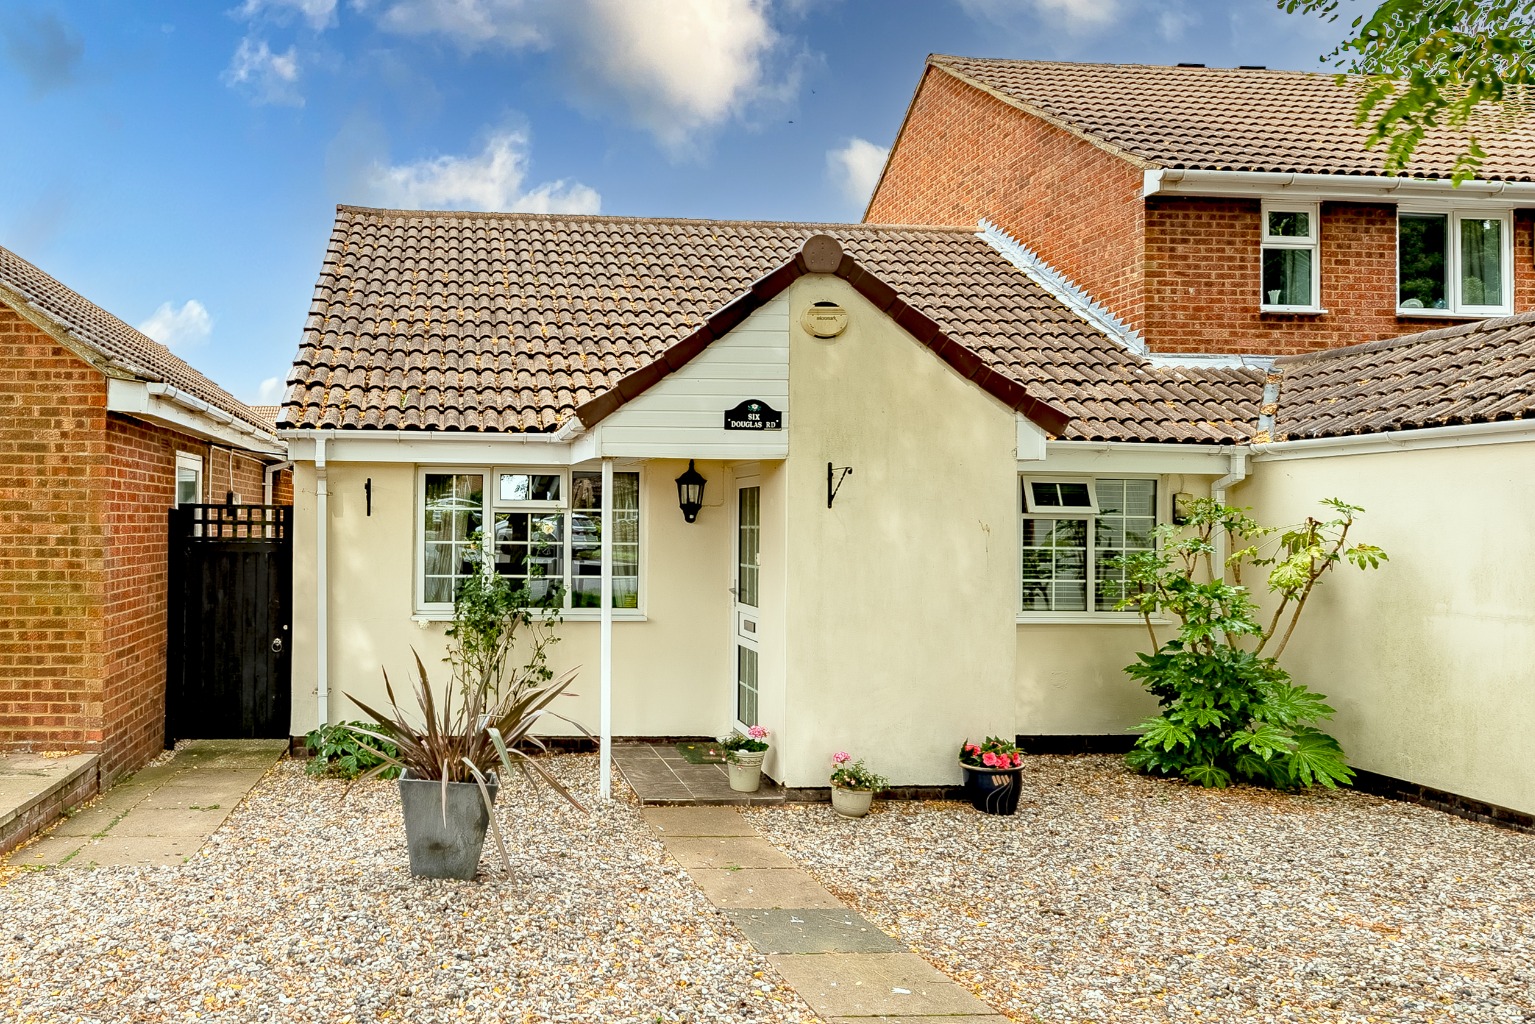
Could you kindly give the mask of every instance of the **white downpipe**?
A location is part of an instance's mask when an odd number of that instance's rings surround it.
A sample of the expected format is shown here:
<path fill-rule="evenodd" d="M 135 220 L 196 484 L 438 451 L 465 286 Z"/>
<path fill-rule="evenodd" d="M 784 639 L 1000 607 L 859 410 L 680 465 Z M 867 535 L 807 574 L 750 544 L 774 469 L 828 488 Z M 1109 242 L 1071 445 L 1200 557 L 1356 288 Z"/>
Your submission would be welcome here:
<path fill-rule="evenodd" d="M 293 461 L 284 461 L 267 466 L 265 470 L 264 485 L 264 504 L 269 505 L 273 504 L 274 484 L 276 474 L 286 469 L 293 469 Z"/>
<path fill-rule="evenodd" d="M 317 702 L 318 726 L 329 725 L 328 690 L 328 491 L 325 437 L 315 439 L 316 498 L 317 527 L 316 536 L 316 592 Z"/>
<path fill-rule="evenodd" d="M 1236 448 L 1229 453 L 1229 472 L 1211 483 L 1211 498 L 1218 503 L 1225 504 L 1226 492 L 1229 487 L 1244 480 L 1248 476 L 1246 463 L 1248 454 L 1246 448 Z M 1227 555 L 1227 539 L 1224 531 L 1217 531 L 1213 540 L 1214 551 L 1213 556 L 1214 567 L 1224 580 L 1224 568 Z"/>
<path fill-rule="evenodd" d="M 599 742 L 600 795 L 603 800 L 611 800 L 612 720 L 612 551 L 613 463 L 611 458 L 603 458 L 601 486 L 600 589 L 600 706 Z"/>

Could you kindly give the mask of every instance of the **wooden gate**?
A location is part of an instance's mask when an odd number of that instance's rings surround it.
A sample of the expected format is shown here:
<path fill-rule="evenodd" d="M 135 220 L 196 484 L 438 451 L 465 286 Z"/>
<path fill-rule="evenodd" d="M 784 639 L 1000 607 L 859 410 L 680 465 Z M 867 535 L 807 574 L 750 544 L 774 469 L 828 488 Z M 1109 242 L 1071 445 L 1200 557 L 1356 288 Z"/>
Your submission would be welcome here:
<path fill-rule="evenodd" d="M 285 738 L 289 736 L 292 555 L 292 507 L 253 505 L 183 505 L 169 512 L 169 577 L 166 719 L 166 746 L 181 738 Z"/>

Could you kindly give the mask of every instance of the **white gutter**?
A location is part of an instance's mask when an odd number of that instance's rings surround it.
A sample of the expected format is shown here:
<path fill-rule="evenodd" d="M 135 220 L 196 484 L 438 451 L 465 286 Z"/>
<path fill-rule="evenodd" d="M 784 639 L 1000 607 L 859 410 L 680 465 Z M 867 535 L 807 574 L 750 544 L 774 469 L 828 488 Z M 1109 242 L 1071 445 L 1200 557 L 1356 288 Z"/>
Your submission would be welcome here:
<path fill-rule="evenodd" d="M 264 474 L 264 504 L 269 505 L 273 504 L 274 485 L 275 475 L 286 469 L 292 469 L 294 463 L 290 460 L 266 466 Z"/>
<path fill-rule="evenodd" d="M 106 410 L 140 418 L 152 419 L 228 446 L 265 455 L 280 456 L 284 454 L 284 446 L 278 437 L 202 400 L 166 384 L 108 377 Z"/>
<path fill-rule="evenodd" d="M 284 439 L 318 440 L 323 439 L 379 442 L 383 441 L 444 444 L 468 442 L 503 442 L 512 441 L 531 444 L 564 444 L 569 438 L 562 438 L 559 431 L 552 433 L 526 433 L 479 431 L 466 431 L 328 428 L 283 428 L 279 434 Z"/>
<path fill-rule="evenodd" d="M 317 698 L 318 728 L 329 724 L 328 677 L 328 491 L 325 437 L 315 440 L 316 499 L 317 522 L 316 541 L 316 578 Z"/>
<path fill-rule="evenodd" d="M 1396 201 L 1422 199 L 1479 201 L 1507 207 L 1535 206 L 1535 182 L 1471 180 L 1456 186 L 1452 180 L 1368 175 L 1263 172 L 1156 168 L 1144 171 L 1142 197 L 1160 194 L 1217 197 L 1282 197 L 1292 199 L 1327 200 Z"/>
<path fill-rule="evenodd" d="M 1211 499 L 1224 506 L 1228 488 L 1248 477 L 1246 463 L 1248 455 L 1247 449 L 1238 447 L 1230 451 L 1229 472 L 1211 483 Z M 1214 566 L 1222 580 L 1225 576 L 1225 562 L 1227 555 L 1227 538 L 1223 531 L 1217 531 L 1213 538 L 1214 551 L 1212 557 Z"/>
<path fill-rule="evenodd" d="M 612 744 L 612 553 L 613 459 L 604 457 L 602 464 L 600 527 L 600 662 L 599 791 L 602 800 L 611 800 Z"/>
<path fill-rule="evenodd" d="M 1255 460 L 1277 461 L 1496 444 L 1535 442 L 1535 420 L 1514 420 L 1485 423 L 1465 424 L 1355 435 L 1251 444 L 1249 448 Z"/>

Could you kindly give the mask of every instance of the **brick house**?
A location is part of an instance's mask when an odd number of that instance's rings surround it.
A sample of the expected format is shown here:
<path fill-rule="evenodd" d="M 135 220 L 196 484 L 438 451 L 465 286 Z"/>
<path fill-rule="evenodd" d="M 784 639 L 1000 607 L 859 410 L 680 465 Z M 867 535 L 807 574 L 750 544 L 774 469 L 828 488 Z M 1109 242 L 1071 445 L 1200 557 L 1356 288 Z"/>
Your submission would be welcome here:
<path fill-rule="evenodd" d="M 165 348 L 4 248 L 0 248 L 0 451 L 9 470 L 0 491 L 0 749 L 76 749 L 100 752 L 103 787 L 163 749 L 166 663 L 167 509 L 185 503 L 291 501 L 291 473 L 272 470 L 286 458 L 273 424 Z"/>
<path fill-rule="evenodd" d="M 1355 93 L 1330 75 L 1249 68 L 1157 67 L 1000 60 L 931 55 L 864 219 L 870 222 L 971 226 L 986 219 L 1116 321 L 1128 343 L 1151 352 L 1270 356 L 1317 351 L 1535 308 L 1535 119 L 1519 119 L 1484 130 L 1482 179 L 1453 188 L 1449 180 L 1461 140 L 1448 133 L 1428 136 L 1405 177 L 1382 176 L 1380 151 L 1365 148 L 1366 129 L 1355 124 Z"/>

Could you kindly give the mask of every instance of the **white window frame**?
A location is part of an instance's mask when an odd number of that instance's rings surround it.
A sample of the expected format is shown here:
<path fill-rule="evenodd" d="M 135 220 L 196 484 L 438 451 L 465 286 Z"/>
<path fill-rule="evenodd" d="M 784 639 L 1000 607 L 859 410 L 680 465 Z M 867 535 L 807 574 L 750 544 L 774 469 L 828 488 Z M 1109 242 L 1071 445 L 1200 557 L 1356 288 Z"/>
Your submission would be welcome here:
<path fill-rule="evenodd" d="M 1280 313 L 1321 313 L 1326 311 L 1321 304 L 1320 277 L 1320 229 L 1321 225 L 1320 204 L 1270 202 L 1266 201 L 1261 204 L 1259 277 L 1260 311 Z M 1263 252 L 1268 249 L 1302 249 L 1311 251 L 1311 289 L 1312 303 L 1308 305 L 1276 304 L 1266 301 L 1267 297 L 1263 290 Z M 1269 217 L 1270 213 L 1304 213 L 1308 215 L 1309 234 L 1305 236 L 1277 236 L 1269 234 Z"/>
<path fill-rule="evenodd" d="M 1488 211 L 1471 208 L 1413 204 L 1398 206 L 1396 221 L 1397 226 L 1392 285 L 1396 313 L 1400 317 L 1479 319 L 1510 315 L 1513 311 L 1514 272 L 1513 243 L 1514 226 L 1512 212 L 1507 210 Z M 1401 307 L 1400 257 L 1401 251 L 1400 221 L 1403 216 L 1447 216 L 1446 290 L 1446 309 Z M 1461 270 L 1460 227 L 1462 220 L 1492 220 L 1500 222 L 1501 255 L 1500 262 L 1504 302 L 1497 306 L 1479 305 L 1472 307 L 1465 306 L 1461 295 L 1462 277 Z"/>
<path fill-rule="evenodd" d="M 1040 518 L 1077 518 L 1083 516 L 1096 516 L 1099 512 L 1096 489 L 1096 478 L 1089 478 L 1066 476 L 1047 476 L 1030 475 L 1022 477 L 1021 489 L 1023 496 L 1025 513 Z M 1032 485 L 1036 483 L 1053 484 L 1087 484 L 1089 504 L 1083 506 L 1036 506 Z M 1060 513 L 1053 517 L 1050 513 Z"/>
<path fill-rule="evenodd" d="M 205 490 L 204 460 L 202 456 L 177 450 L 175 458 L 175 478 L 173 483 L 175 503 L 173 507 L 181 507 L 183 503 L 180 499 L 179 491 L 180 471 L 185 468 L 195 472 L 197 481 L 197 499 L 185 504 L 204 504 Z"/>
<path fill-rule="evenodd" d="M 1047 477 L 1020 474 L 1020 482 L 1047 480 L 1077 482 L 1092 481 L 1095 509 L 1093 513 L 1075 510 L 1034 513 L 1025 508 L 1023 498 L 1028 489 L 1020 485 L 1017 523 L 1018 559 L 1014 574 L 1014 592 L 1017 603 L 1016 620 L 1019 625 L 1034 624 L 1144 624 L 1144 618 L 1139 612 L 1110 610 L 1052 611 L 1026 610 L 1022 608 L 1022 578 L 1023 522 L 1028 519 L 1087 519 L 1086 573 L 1085 578 L 1089 603 L 1093 604 L 1096 579 L 1096 526 L 1099 515 L 1096 496 L 1098 480 L 1146 479 L 1156 482 L 1156 526 L 1171 522 L 1170 492 L 1165 475 L 1152 473 L 1110 472 L 1090 477 L 1081 476 Z M 1165 617 L 1153 615 L 1153 624 L 1166 624 Z"/>
<path fill-rule="evenodd" d="M 561 616 L 565 621 L 596 621 L 601 615 L 600 607 L 572 607 L 570 603 L 572 590 L 572 485 L 574 472 L 597 473 L 597 468 L 494 466 L 418 465 L 412 502 L 414 555 L 413 560 L 412 615 L 419 623 L 451 620 L 453 612 L 452 602 L 428 602 L 424 601 L 425 579 L 425 547 L 423 509 L 426 476 L 431 475 L 480 475 L 482 479 L 482 528 L 484 532 L 483 553 L 492 557 L 494 540 L 491 528 L 497 511 L 562 511 L 565 516 L 563 556 L 565 590 Z M 614 620 L 645 620 L 648 554 L 646 471 L 642 464 L 615 466 L 617 472 L 638 474 L 639 502 L 639 575 L 637 583 L 637 606 L 633 608 L 614 607 Z M 561 475 L 562 502 L 534 501 L 497 501 L 499 476 L 501 472 L 536 473 L 542 475 Z"/>

